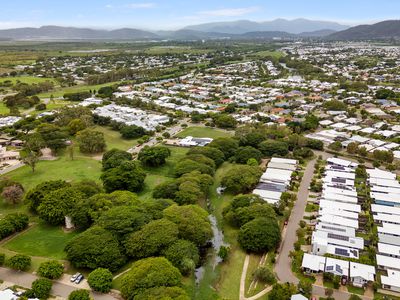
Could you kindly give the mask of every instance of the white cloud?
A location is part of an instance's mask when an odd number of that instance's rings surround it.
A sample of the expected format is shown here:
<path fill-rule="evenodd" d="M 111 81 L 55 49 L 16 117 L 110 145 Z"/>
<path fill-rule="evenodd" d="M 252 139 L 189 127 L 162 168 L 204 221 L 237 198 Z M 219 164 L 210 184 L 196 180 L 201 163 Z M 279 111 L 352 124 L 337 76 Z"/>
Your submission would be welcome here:
<path fill-rule="evenodd" d="M 156 4 L 151 2 L 147 2 L 149 3 L 133 3 L 126 5 L 127 8 L 136 9 L 147 9 L 156 7 Z"/>
<path fill-rule="evenodd" d="M 254 6 L 253 7 L 235 8 L 230 8 L 214 10 L 202 11 L 197 14 L 204 16 L 217 17 L 232 17 L 245 15 L 256 11 L 260 8 Z"/>

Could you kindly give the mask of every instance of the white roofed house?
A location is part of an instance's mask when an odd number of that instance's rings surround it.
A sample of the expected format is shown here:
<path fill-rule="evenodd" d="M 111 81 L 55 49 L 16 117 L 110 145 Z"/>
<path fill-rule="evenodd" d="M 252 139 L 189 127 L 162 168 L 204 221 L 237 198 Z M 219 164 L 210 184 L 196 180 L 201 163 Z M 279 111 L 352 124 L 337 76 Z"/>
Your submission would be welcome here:
<path fill-rule="evenodd" d="M 326 257 L 311 254 L 305 253 L 304 254 L 302 262 L 302 269 L 307 273 L 317 273 L 324 272 L 325 268 Z"/>
<path fill-rule="evenodd" d="M 337 259 L 328 257 L 326 258 L 325 271 L 325 272 L 334 274 L 335 275 L 342 277 L 348 278 L 349 274 L 349 262 L 347 261 Z"/>
<path fill-rule="evenodd" d="M 369 283 L 374 281 L 376 272 L 374 266 L 356 263 L 354 262 L 350 262 L 350 275 L 349 273 L 351 283 L 355 286 L 360 287 L 362 287 Z"/>
<path fill-rule="evenodd" d="M 382 288 L 396 292 L 400 292 L 400 271 L 391 269 L 388 269 L 387 272 L 387 276 L 385 275 L 381 275 L 381 280 Z"/>

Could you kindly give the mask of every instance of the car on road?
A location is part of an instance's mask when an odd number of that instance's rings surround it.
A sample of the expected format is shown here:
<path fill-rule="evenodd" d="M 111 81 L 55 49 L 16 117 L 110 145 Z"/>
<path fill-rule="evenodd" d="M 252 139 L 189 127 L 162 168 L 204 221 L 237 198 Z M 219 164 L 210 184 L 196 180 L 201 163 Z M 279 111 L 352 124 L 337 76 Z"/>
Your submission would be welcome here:
<path fill-rule="evenodd" d="M 79 273 L 77 273 L 73 275 L 72 275 L 70 280 L 71 282 L 75 282 L 75 281 L 80 274 L 81 276 L 81 273 L 77 272 Z"/>
<path fill-rule="evenodd" d="M 75 279 L 74 283 L 75 281 L 75 284 L 79 284 L 84 278 L 85 277 L 81 274 Z"/>

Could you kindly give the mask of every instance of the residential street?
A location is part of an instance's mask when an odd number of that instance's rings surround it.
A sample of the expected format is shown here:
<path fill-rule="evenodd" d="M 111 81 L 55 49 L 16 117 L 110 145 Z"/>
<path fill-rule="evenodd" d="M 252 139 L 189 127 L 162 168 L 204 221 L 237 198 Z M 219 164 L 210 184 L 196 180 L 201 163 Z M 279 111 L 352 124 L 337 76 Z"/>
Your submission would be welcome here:
<path fill-rule="evenodd" d="M 280 282 L 289 282 L 297 285 L 299 281 L 298 279 L 291 270 L 291 259 L 288 254 L 295 249 L 293 244 L 297 241 L 296 231 L 299 227 L 299 222 L 303 217 L 309 192 L 308 188 L 312 180 L 316 158 L 308 163 L 297 195 L 298 198 L 293 209 L 287 226 L 284 230 L 283 240 L 275 268 L 276 273 Z M 333 296 L 335 300 L 348 300 L 351 294 L 346 292 L 335 290 Z M 325 288 L 317 285 L 313 285 L 313 295 L 317 295 L 325 298 Z M 316 155 L 321 155 L 323 159 L 327 159 L 333 155 L 323 152 L 316 152 Z M 371 298 L 364 296 L 359 296 L 364 300 L 370 300 Z"/>
<path fill-rule="evenodd" d="M 307 203 L 308 193 L 309 193 L 308 189 L 312 179 L 314 170 L 314 166 L 316 162 L 316 158 L 307 164 L 300 186 L 297 196 L 297 200 L 294 206 L 290 217 L 287 225 L 284 231 L 285 233 L 275 267 L 275 271 L 278 277 L 281 282 L 289 282 L 297 284 L 299 280 L 297 278 L 291 271 L 291 257 L 290 259 L 289 254 L 294 248 L 293 244 L 297 241 L 296 230 L 298 229 L 300 220 L 302 220 L 305 209 Z"/>
<path fill-rule="evenodd" d="M 0 268 L 0 279 L 2 280 L 11 282 L 15 284 L 26 288 L 30 288 L 31 284 L 34 280 L 38 279 L 38 276 L 28 273 L 24 272 L 20 272 L 13 270 L 5 268 Z M 79 285 L 74 286 L 65 284 L 60 282 L 53 282 L 52 290 L 50 294 L 60 296 L 64 298 L 68 298 L 68 295 L 73 291 L 84 287 Z M 103 294 L 93 293 L 92 295 L 95 300 L 114 300 L 119 299 L 111 295 L 107 294 Z"/>

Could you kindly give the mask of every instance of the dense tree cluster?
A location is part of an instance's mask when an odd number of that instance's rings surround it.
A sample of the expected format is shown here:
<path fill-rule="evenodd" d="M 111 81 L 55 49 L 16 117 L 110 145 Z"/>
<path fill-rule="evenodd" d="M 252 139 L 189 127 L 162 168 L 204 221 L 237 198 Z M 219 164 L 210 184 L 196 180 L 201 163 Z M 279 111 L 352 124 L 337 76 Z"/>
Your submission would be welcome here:
<path fill-rule="evenodd" d="M 202 174 L 198 171 L 192 171 L 194 172 L 187 173 L 183 175 L 179 178 L 172 181 L 168 181 L 157 186 L 155 188 L 153 191 L 153 197 L 156 199 L 170 199 L 181 205 L 190 204 L 195 204 L 201 201 L 206 199 L 209 191 L 210 186 L 212 185 L 213 181 L 212 177 L 207 174 Z"/>
<path fill-rule="evenodd" d="M 112 192 L 118 190 L 125 190 L 133 192 L 139 191 L 143 188 L 146 175 L 139 162 L 135 161 L 123 161 L 121 164 L 114 168 L 108 169 L 102 173 L 101 178 L 103 182 L 104 189 L 108 192 Z"/>
<path fill-rule="evenodd" d="M 121 291 L 123 297 L 128 300 L 139 299 L 149 299 L 146 295 L 155 294 L 155 288 L 162 288 L 175 287 L 179 288 L 181 281 L 181 275 L 178 269 L 173 266 L 168 260 L 162 257 L 153 257 L 140 260 L 134 263 L 132 267 L 123 277 Z M 175 290 L 175 294 L 177 292 L 183 296 L 187 296 L 184 291 Z M 186 297 L 181 299 L 187 299 Z"/>
<path fill-rule="evenodd" d="M 120 249 L 120 246 L 117 239 L 108 231 L 98 226 L 94 226 L 75 237 L 66 245 L 65 250 L 67 257 L 75 267 L 93 269 L 100 268 L 107 268 L 113 271 L 117 270 L 126 262 L 126 258 Z"/>
<path fill-rule="evenodd" d="M 254 189 L 254 188 L 258 183 L 262 173 L 261 169 L 257 166 L 235 165 L 229 169 L 224 175 L 221 181 L 221 185 L 227 189 L 225 190 L 234 194 L 245 193 L 249 192 Z"/>
<path fill-rule="evenodd" d="M 158 167 L 166 163 L 166 159 L 171 155 L 171 152 L 169 148 L 161 146 L 157 146 L 153 147 L 146 146 L 139 152 L 138 157 L 139 161 L 140 160 L 143 165 L 154 167 Z"/>
<path fill-rule="evenodd" d="M 224 219 L 234 226 L 240 228 L 238 239 L 239 244 L 247 251 L 256 253 L 267 252 L 277 247 L 280 241 L 280 230 L 274 209 L 271 205 L 262 200 L 259 196 L 251 194 L 236 196 L 228 206 L 224 209 L 223 213 Z"/>

